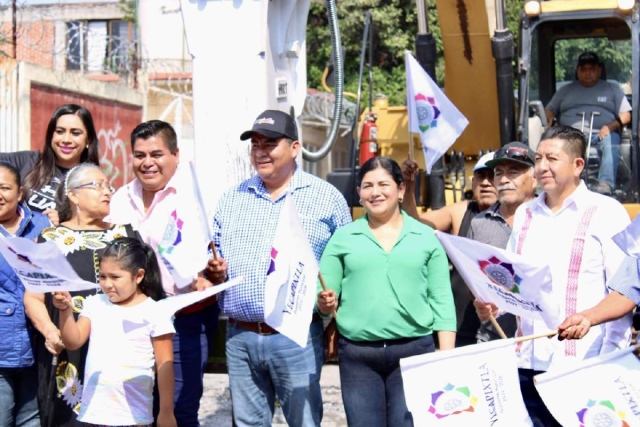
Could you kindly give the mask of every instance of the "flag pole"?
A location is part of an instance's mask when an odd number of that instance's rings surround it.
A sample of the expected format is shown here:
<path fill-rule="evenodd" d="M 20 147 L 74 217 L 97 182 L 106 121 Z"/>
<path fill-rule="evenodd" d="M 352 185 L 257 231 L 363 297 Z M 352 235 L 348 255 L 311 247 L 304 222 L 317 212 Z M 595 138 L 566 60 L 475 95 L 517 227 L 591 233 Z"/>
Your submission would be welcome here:
<path fill-rule="evenodd" d="M 493 326 L 496 330 L 501 339 L 508 339 L 507 335 L 506 334 L 497 321 L 497 320 L 494 315 L 490 313 L 489 316 L 490 321 Z M 469 290 L 469 291 L 475 300 L 479 300 L 478 299 L 470 289 Z"/>
<path fill-rule="evenodd" d="M 490 319 L 491 323 L 496 330 L 501 339 L 506 339 L 508 338 L 503 330 L 497 321 L 497 320 L 493 314 L 490 314 Z"/>
<path fill-rule="evenodd" d="M 414 143 L 414 136 L 410 131 L 409 133 L 409 158 L 411 161 L 415 161 L 415 157 L 414 150 L 415 150 Z"/>
<path fill-rule="evenodd" d="M 551 337 L 558 334 L 558 330 L 552 330 L 554 331 L 550 331 L 542 333 L 525 336 L 516 338 L 514 340 L 515 343 L 518 343 L 545 337 Z"/>
<path fill-rule="evenodd" d="M 411 120 L 412 115 L 409 107 L 407 107 L 408 117 L 408 153 L 410 161 L 415 161 L 414 146 L 414 134 L 412 133 Z M 405 63 L 406 73 L 410 73 L 410 69 L 408 63 L 407 58 L 408 51 L 405 51 Z M 409 99 L 407 98 L 407 102 L 407 106 L 409 106 Z M 407 90 L 407 97 L 409 96 L 409 90 Z M 409 89 L 408 80 L 407 82 L 407 89 Z"/>
<path fill-rule="evenodd" d="M 199 185 L 196 174 L 194 162 L 189 161 L 190 169 L 197 200 L 196 201 L 204 218 L 207 229 L 209 241 L 209 248 L 211 249 L 214 259 L 217 260 L 217 252 L 214 245 L 213 240 L 212 232 L 207 218 L 206 211 L 203 200 Z"/>
<path fill-rule="evenodd" d="M 324 292 L 328 291 L 328 288 L 327 288 L 322 275 L 320 271 L 318 273 L 318 277 L 322 288 Z M 331 314 L 333 318 L 337 318 L 337 311 L 334 309 Z"/>

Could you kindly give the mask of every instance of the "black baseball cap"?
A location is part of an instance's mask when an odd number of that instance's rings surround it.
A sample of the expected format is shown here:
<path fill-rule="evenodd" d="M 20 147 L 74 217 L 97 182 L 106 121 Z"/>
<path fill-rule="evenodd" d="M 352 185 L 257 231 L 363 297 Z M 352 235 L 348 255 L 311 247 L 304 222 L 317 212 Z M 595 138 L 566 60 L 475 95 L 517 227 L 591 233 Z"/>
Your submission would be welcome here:
<path fill-rule="evenodd" d="M 595 53 L 591 52 L 584 52 L 579 56 L 578 61 L 578 66 L 582 66 L 586 64 L 592 64 L 599 65 L 600 61 L 598 57 Z"/>
<path fill-rule="evenodd" d="M 276 139 L 284 137 L 294 140 L 298 140 L 297 126 L 293 117 L 286 113 L 278 110 L 266 110 L 258 116 L 254 122 L 252 129 L 246 131 L 241 134 L 240 139 L 243 141 L 251 138 L 254 132 L 263 135 L 268 138 Z"/>
<path fill-rule="evenodd" d="M 502 147 L 495 152 L 494 159 L 486 162 L 486 166 L 493 168 L 500 162 L 506 160 L 512 161 L 532 167 L 535 167 L 535 152 L 528 146 L 520 142 L 512 142 Z"/>

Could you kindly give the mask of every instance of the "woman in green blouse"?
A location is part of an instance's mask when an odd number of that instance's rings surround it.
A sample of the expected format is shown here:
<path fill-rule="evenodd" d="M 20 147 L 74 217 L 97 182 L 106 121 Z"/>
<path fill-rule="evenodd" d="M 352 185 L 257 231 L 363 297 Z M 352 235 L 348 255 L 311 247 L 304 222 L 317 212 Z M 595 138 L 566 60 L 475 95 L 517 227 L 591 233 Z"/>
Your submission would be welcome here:
<path fill-rule="evenodd" d="M 431 228 L 413 219 L 400 210 L 400 205 L 405 189 L 400 167 L 393 159 L 375 156 L 360 167 L 358 179 L 358 194 L 366 212 L 365 216 L 340 229 L 332 236 L 321 258 L 320 268 L 328 290 L 318 293 L 318 309 L 326 316 L 338 307 L 337 325 L 340 336 L 338 351 L 342 393 L 348 425 L 352 427 L 414 426 L 405 401 L 399 362 L 403 358 L 435 351 L 433 332 L 437 331 L 440 350 L 454 349 L 456 323 L 455 310 L 449 278 L 449 268 L 446 254 Z"/>

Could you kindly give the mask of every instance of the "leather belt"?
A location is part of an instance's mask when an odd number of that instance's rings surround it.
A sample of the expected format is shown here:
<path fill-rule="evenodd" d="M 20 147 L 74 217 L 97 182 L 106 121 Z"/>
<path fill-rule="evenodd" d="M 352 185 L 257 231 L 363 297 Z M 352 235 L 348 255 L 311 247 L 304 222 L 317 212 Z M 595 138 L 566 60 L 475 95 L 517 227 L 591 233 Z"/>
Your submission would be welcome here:
<path fill-rule="evenodd" d="M 240 321 L 229 317 L 228 322 L 229 324 L 240 328 L 249 331 L 265 336 L 272 335 L 280 333 L 267 324 L 263 322 L 250 322 Z M 321 317 L 317 313 L 313 313 L 312 322 L 315 321 L 321 320 Z"/>
<path fill-rule="evenodd" d="M 269 335 L 278 334 L 279 332 L 271 327 L 267 324 L 263 322 L 251 322 L 239 321 L 235 319 L 229 318 L 228 323 L 242 329 L 257 333 L 260 335 Z"/>
<path fill-rule="evenodd" d="M 192 314 L 200 311 L 210 306 L 211 306 L 217 302 L 217 295 L 213 296 L 205 299 L 186 307 L 179 311 L 174 315 L 177 317 Z"/>

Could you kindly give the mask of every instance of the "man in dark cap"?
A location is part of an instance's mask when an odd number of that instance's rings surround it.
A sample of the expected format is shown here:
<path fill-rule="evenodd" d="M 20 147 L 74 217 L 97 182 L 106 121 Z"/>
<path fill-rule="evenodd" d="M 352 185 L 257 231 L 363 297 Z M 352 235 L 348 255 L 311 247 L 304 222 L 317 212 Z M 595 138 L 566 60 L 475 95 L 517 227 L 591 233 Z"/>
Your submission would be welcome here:
<path fill-rule="evenodd" d="M 489 208 L 473 218 L 467 237 L 474 240 L 500 248 L 506 249 L 512 230 L 514 215 L 519 206 L 535 197 L 535 189 L 538 182 L 534 176 L 535 152 L 528 146 L 520 142 L 511 142 L 495 152 L 494 159 L 487 162 L 487 166 L 492 167 L 494 172 L 494 179 L 493 183 L 498 192 L 498 200 Z M 458 335 L 467 335 L 471 332 L 478 343 L 502 338 L 499 333 L 489 321 L 480 322 L 477 316 L 471 316 L 469 312 L 475 314 L 475 309 L 471 303 L 465 318 L 465 322 Z M 514 336 L 517 328 L 515 316 L 509 313 L 502 313 L 497 319 L 506 336 L 510 338 Z"/>
<path fill-rule="evenodd" d="M 602 65 L 597 55 L 592 52 L 584 52 L 579 56 L 576 72 L 577 80 L 559 89 L 546 107 L 548 126 L 552 126 L 554 119 L 561 125 L 571 126 L 586 131 L 590 130 L 593 119 L 593 133 L 589 136 L 593 145 L 599 144 L 602 153 L 600 170 L 598 178 L 599 183 L 590 189 L 603 194 L 611 194 L 615 187 L 616 174 L 620 159 L 620 151 L 621 129 L 631 121 L 631 106 L 619 86 L 601 79 L 603 70 Z"/>
<path fill-rule="evenodd" d="M 208 263 L 207 274 L 213 284 L 243 276 L 244 282 L 223 292 L 220 298 L 220 307 L 229 318 L 226 345 L 226 352 L 235 426 L 271 425 L 276 397 L 280 400 L 287 424 L 300 427 L 320 426 L 323 405 L 319 381 L 323 359 L 323 321 L 316 314 L 311 322 L 307 345 L 303 348 L 264 323 L 265 285 L 271 262 L 278 254 L 271 251 L 281 211 L 287 194 L 290 194 L 301 218 L 302 226 L 318 261 L 330 237 L 338 228 L 351 222 L 350 213 L 345 199 L 334 186 L 301 170 L 295 162 L 301 148 L 295 120 L 288 114 L 275 110 L 267 110 L 258 116 L 252 128 L 241 135 L 240 140 L 251 140 L 251 161 L 258 174 L 226 192 L 219 201 L 213 222 L 215 243 L 219 256 Z"/>

